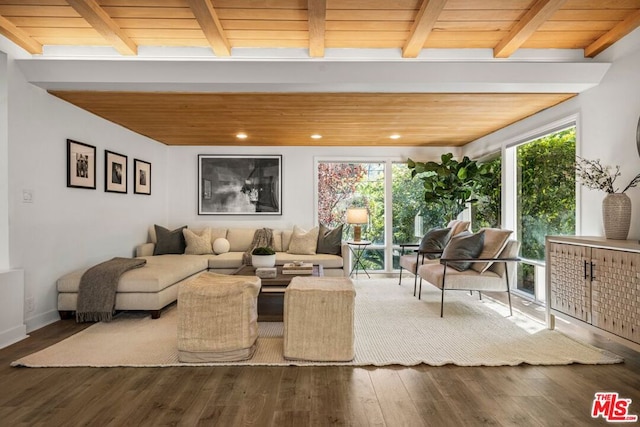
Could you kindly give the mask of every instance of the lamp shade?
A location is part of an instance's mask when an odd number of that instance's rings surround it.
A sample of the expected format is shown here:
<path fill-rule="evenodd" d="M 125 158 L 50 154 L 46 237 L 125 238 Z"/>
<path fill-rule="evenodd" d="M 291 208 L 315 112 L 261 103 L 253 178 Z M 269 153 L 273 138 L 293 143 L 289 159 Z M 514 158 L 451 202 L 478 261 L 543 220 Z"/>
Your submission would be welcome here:
<path fill-rule="evenodd" d="M 364 224 L 368 223 L 368 212 L 366 208 L 347 208 L 346 221 L 349 224 Z"/>

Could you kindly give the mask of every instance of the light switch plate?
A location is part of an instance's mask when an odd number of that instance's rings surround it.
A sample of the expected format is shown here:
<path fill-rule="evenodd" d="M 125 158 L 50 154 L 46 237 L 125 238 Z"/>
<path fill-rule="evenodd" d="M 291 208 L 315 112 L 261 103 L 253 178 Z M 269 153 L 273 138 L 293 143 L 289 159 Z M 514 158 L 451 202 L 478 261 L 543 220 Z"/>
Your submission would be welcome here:
<path fill-rule="evenodd" d="M 33 203 L 34 195 L 34 194 L 33 190 L 23 190 L 22 193 L 22 202 L 25 203 Z"/>

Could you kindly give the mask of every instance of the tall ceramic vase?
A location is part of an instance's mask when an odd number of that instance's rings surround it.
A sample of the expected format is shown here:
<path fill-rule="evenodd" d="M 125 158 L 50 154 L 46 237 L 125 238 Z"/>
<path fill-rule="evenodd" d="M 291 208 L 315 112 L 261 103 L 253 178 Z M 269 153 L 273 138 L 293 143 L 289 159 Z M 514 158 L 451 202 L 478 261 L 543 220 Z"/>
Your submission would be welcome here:
<path fill-rule="evenodd" d="M 630 226 L 632 205 L 630 198 L 624 193 L 608 193 L 603 202 L 602 207 L 602 211 L 605 234 L 606 238 L 611 239 L 624 240 L 627 238 Z"/>

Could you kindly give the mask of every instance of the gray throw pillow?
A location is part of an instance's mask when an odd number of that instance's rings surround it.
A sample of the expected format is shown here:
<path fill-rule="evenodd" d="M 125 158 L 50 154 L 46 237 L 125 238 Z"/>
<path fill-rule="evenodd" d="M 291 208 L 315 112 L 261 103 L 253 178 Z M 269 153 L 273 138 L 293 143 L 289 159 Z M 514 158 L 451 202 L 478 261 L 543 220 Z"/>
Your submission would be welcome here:
<path fill-rule="evenodd" d="M 477 258 L 483 250 L 484 244 L 484 231 L 473 234 L 466 232 L 462 232 L 452 238 L 445 248 L 441 258 L 447 259 L 470 259 Z M 458 261 L 456 262 L 447 262 L 447 266 L 451 267 L 458 271 L 463 271 L 469 269 L 473 263 L 469 261 Z"/>
<path fill-rule="evenodd" d="M 441 253 L 444 249 L 451 238 L 451 228 L 435 228 L 428 231 L 422 239 L 419 248 L 419 252 L 431 251 L 441 252 L 439 253 L 428 253 L 424 256 L 429 259 L 434 259 L 439 258 Z"/>
<path fill-rule="evenodd" d="M 321 223 L 319 226 L 319 231 L 316 254 L 317 253 L 337 255 L 341 255 L 341 246 L 342 242 L 343 226 L 342 224 L 332 229 Z"/>
<path fill-rule="evenodd" d="M 186 246 L 185 239 L 183 233 L 183 229 L 187 228 L 187 225 L 174 230 L 170 230 L 158 225 L 154 225 L 157 242 L 154 248 L 154 255 L 173 254 L 184 254 Z"/>

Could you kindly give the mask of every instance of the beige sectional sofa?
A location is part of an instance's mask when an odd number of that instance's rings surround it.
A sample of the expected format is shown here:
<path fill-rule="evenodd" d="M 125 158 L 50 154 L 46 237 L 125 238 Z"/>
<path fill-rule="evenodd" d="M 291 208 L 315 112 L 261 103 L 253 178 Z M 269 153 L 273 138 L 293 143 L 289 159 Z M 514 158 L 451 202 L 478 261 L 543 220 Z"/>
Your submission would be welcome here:
<path fill-rule="evenodd" d="M 177 254 L 153 255 L 157 241 L 154 226 L 149 229 L 149 242 L 138 246 L 136 250 L 136 256 L 147 260 L 146 266 L 128 271 L 121 276 L 118 284 L 115 307 L 116 310 L 149 310 L 154 318 L 160 317 L 160 310 L 177 299 L 178 287 L 180 283 L 205 271 L 227 274 L 231 273 L 241 266 L 243 253 L 251 247 L 256 228 L 210 228 L 212 244 L 217 238 L 225 238 L 229 243 L 229 251 L 225 253 L 196 255 Z M 281 265 L 288 262 L 301 261 L 322 265 L 325 276 L 348 276 L 350 261 L 348 246 L 343 243 L 340 248 L 340 255 L 326 254 L 295 254 L 287 252 L 294 230 L 273 230 L 273 245 L 276 252 L 276 264 Z M 57 280 L 58 300 L 58 310 L 62 318 L 68 317 L 76 310 L 80 279 L 86 268 L 69 273 Z M 198 233 L 204 227 L 188 228 Z"/>

